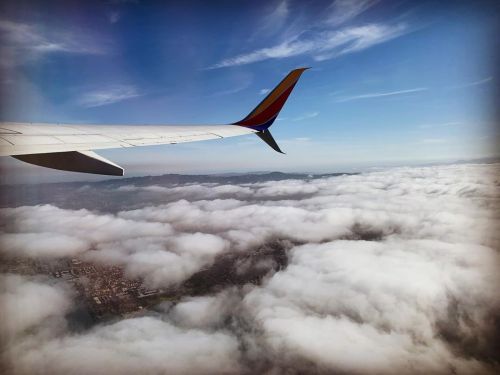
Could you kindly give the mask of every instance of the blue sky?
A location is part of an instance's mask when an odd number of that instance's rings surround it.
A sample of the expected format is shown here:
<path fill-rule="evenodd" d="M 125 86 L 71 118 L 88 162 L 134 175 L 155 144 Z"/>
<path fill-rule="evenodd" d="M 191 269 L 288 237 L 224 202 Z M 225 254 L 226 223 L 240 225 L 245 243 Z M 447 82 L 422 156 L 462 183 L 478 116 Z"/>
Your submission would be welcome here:
<path fill-rule="evenodd" d="M 124 167 L 128 175 L 175 173 L 210 173 L 272 170 L 317 172 L 355 170 L 380 166 L 431 162 L 494 156 L 498 133 L 493 110 L 494 90 L 498 85 L 494 61 L 494 44 L 497 39 L 498 6 L 493 2 L 468 2 L 339 0 L 310 2 L 281 0 L 256 2 L 226 1 L 148 2 L 144 1 L 76 2 L 14 2 L 4 5 L 1 18 L 2 120 L 15 121 L 83 123 L 162 124 L 231 123 L 244 117 L 289 70 L 303 66 L 312 66 L 303 76 L 271 130 L 286 155 L 276 154 L 255 136 L 180 145 L 104 151 L 99 152 Z M 89 176 L 33 168 L 15 160 L 3 158 L 4 182 L 89 179 Z"/>

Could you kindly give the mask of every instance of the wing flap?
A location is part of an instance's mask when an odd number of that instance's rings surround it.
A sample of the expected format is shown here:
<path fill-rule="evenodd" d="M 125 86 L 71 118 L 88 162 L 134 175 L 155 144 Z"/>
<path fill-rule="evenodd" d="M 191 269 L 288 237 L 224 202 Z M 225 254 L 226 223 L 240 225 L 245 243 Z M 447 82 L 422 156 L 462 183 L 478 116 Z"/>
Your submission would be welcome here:
<path fill-rule="evenodd" d="M 24 162 L 40 166 L 59 170 L 86 173 L 116 176 L 123 176 L 123 168 L 95 153 L 91 151 L 70 151 L 68 152 L 63 152 L 45 153 L 33 154 L 17 155 L 13 157 Z"/>

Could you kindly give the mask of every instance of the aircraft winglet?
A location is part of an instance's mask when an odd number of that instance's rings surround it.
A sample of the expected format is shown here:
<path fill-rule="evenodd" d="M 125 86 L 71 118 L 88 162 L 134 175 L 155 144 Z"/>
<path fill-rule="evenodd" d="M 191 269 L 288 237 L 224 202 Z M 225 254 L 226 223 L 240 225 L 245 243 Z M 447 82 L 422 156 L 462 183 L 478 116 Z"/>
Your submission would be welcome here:
<path fill-rule="evenodd" d="M 285 154 L 279 147 L 274 139 L 268 129 L 262 131 L 260 131 L 256 133 L 263 141 L 276 151 L 280 153 Z"/>
<path fill-rule="evenodd" d="M 253 110 L 242 120 L 232 124 L 254 129 L 257 130 L 257 135 L 277 152 L 283 153 L 276 143 L 268 129 L 272 125 L 303 72 L 310 68 L 297 68 L 299 69 L 292 70 Z"/>

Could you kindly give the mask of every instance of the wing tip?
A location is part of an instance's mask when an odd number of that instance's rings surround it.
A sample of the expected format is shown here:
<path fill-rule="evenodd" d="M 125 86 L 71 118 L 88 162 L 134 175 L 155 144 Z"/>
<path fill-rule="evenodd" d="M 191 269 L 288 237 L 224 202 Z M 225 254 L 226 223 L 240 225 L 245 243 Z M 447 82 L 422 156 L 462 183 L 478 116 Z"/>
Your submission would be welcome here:
<path fill-rule="evenodd" d="M 299 79 L 304 71 L 310 69 L 310 67 L 302 67 L 291 70 L 285 77 L 244 119 L 232 124 L 252 128 L 259 131 L 264 131 L 270 127 L 278 116 Z"/>

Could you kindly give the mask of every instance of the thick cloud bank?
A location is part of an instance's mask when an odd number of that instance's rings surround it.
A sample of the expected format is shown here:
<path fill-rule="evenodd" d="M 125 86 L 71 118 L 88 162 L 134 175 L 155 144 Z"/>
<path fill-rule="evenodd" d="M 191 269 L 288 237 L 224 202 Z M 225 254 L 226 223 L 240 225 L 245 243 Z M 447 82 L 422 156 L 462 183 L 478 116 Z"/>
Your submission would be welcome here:
<path fill-rule="evenodd" d="M 216 268 L 229 256 L 234 257 L 235 274 L 267 272 L 265 279 L 251 283 L 221 283 L 198 295 L 184 296 L 180 301 L 161 304 L 143 316 L 102 324 L 76 334 L 64 326 L 73 301 L 71 291 L 48 281 L 11 275 L 4 276 L 2 293 L 3 327 L 9 370 L 18 374 L 37 373 L 119 373 L 343 373 L 492 374 L 500 371 L 500 254 L 498 178 L 500 165 L 457 165 L 416 168 L 401 168 L 358 175 L 306 180 L 286 180 L 235 185 L 191 184 L 184 186 L 123 186 L 117 189 L 131 207 L 135 199 L 150 197 L 156 204 L 110 214 L 98 211 L 62 209 L 51 205 L 3 208 L 1 247 L 3 256 L 51 259 L 74 256 L 95 262 L 122 265 L 130 277 L 142 277 L 151 287 L 177 288 L 200 272 Z M 277 265 L 275 258 L 261 257 L 260 249 L 271 246 L 286 254 L 286 260 Z M 23 304 L 43 298 L 54 302 L 28 310 Z"/>
<path fill-rule="evenodd" d="M 186 373 L 207 373 L 211 374 L 226 373 L 234 373 L 239 371 L 239 353 L 236 339 L 228 334 L 217 332 L 210 333 L 196 329 L 182 329 L 158 317 L 143 317 L 123 320 L 115 323 L 96 327 L 82 334 L 71 334 L 65 330 L 65 315 L 72 302 L 67 291 L 58 286 L 46 284 L 43 280 L 34 281 L 17 275 L 3 276 L 0 299 L 5 316 L 1 321 L 1 332 L 8 335 L 3 355 L 7 373 L 34 374 L 90 374 Z"/>

